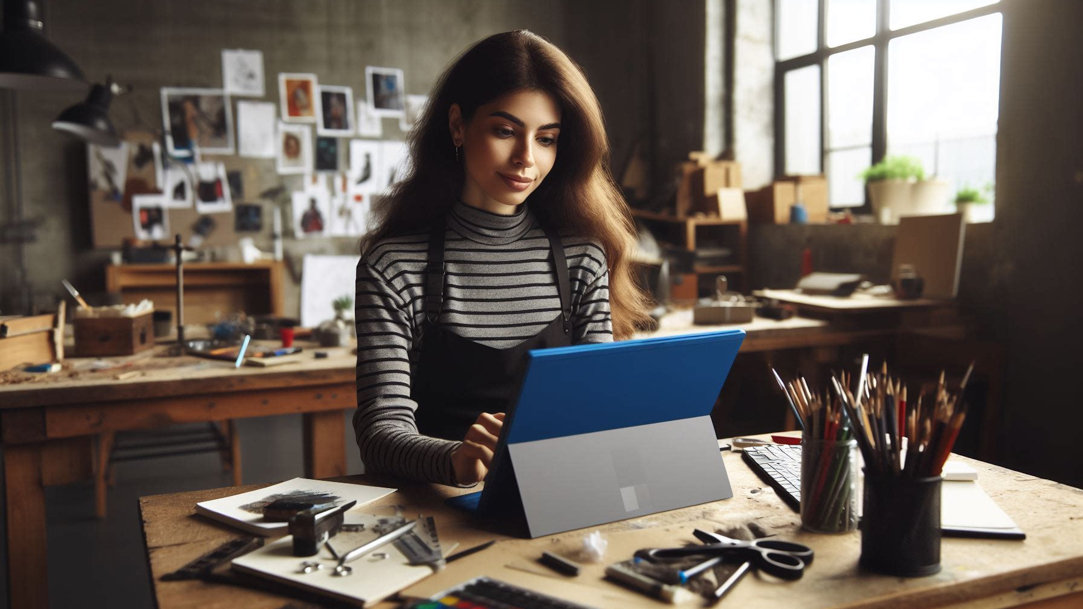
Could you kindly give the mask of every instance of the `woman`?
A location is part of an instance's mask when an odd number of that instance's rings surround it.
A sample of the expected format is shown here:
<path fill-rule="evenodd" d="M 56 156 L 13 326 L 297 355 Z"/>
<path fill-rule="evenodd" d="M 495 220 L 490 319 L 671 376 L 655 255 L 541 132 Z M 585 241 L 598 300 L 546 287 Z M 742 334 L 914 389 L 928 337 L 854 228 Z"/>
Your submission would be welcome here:
<path fill-rule="evenodd" d="M 599 104 L 581 71 L 560 49 L 528 31 L 495 34 L 472 47 L 444 73 L 410 142 L 413 171 L 383 203 L 380 225 L 362 240 L 355 299 L 358 346 L 356 436 L 366 470 L 447 484 L 470 485 L 483 479 L 528 350 L 532 349 L 627 338 L 646 316 L 646 299 L 633 280 L 628 256 L 636 243 L 630 215 L 606 167 L 608 147 Z"/>

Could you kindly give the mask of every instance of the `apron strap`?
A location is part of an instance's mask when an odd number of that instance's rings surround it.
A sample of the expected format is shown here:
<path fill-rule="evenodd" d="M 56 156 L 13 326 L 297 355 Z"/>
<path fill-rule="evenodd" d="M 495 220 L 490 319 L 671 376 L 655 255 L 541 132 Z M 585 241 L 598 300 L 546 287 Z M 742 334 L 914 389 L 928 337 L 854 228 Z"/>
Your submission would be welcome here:
<path fill-rule="evenodd" d="M 547 226 L 542 226 L 549 243 L 557 280 L 557 286 L 561 304 L 561 313 L 563 324 L 563 330 L 566 335 L 570 334 L 571 326 L 570 320 L 571 316 L 570 284 L 568 267 L 562 243 L 558 234 Z"/>
<path fill-rule="evenodd" d="M 426 287 L 423 307 L 426 319 L 431 323 L 436 323 L 442 310 L 445 272 L 444 266 L 445 222 L 441 220 L 433 225 L 430 235 L 428 246 L 428 262 L 425 272 Z"/>

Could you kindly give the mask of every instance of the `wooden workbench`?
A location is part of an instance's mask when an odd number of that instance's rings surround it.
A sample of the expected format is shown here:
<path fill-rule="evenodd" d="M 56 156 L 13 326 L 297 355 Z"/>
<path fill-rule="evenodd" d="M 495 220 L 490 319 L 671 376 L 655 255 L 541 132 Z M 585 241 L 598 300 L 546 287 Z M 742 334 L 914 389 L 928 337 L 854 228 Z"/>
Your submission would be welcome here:
<path fill-rule="evenodd" d="M 166 347 L 156 349 L 124 358 L 110 358 L 111 369 L 91 370 L 89 358 L 67 360 L 63 371 L 28 381 L 16 377 L 19 372 L 9 372 L 0 386 L 0 437 L 3 447 L 8 556 L 19 560 L 7 560 L 10 606 L 21 608 L 48 607 L 44 485 L 57 482 L 49 473 L 56 465 L 48 455 L 76 440 L 106 432 L 155 428 L 175 423 L 205 422 L 274 415 L 303 414 L 305 475 L 323 477 L 346 475 L 344 411 L 356 407 L 353 353 L 347 348 L 320 349 L 329 353 L 329 358 L 316 360 L 308 350 L 293 363 L 268 368 L 236 367 L 230 362 L 189 357 L 158 357 Z"/>
<path fill-rule="evenodd" d="M 500 540 L 495 546 L 459 561 L 404 591 L 407 596 L 425 597 L 482 574 L 597 607 L 665 607 L 662 603 L 602 580 L 604 565 L 630 558 L 635 549 L 693 543 L 693 527 L 719 530 L 755 522 L 786 539 L 810 545 L 817 555 L 801 581 L 785 582 L 756 574 L 745 578 L 726 598 L 724 604 L 749 609 L 764 607 L 913 609 L 935 607 L 990 609 L 1040 602 L 1042 607 L 1078 607 L 1083 601 L 1083 522 L 1078 517 L 1083 491 L 973 460 L 981 485 L 1028 535 L 1025 541 L 944 538 L 941 551 L 942 572 L 928 577 L 907 579 L 870 574 L 859 569 L 860 533 L 825 535 L 800 531 L 799 517 L 745 466 L 738 455 L 725 451 L 724 460 L 735 493 L 732 499 L 531 540 L 511 538 L 489 523 L 444 506 L 443 498 L 462 491 L 439 486 L 410 485 L 363 510 L 378 514 L 401 511 L 435 516 L 442 544 L 457 542 L 462 549 L 493 538 Z M 157 603 L 161 609 L 236 607 L 278 609 L 287 599 L 265 591 L 192 581 L 164 582 L 159 578 L 240 534 L 194 513 L 194 503 L 254 488 L 250 486 L 142 497 L 140 501 L 149 564 Z M 599 529 L 609 544 L 602 564 L 585 564 L 580 576 L 570 579 L 538 567 L 535 561 L 543 549 L 574 557 L 584 535 Z M 387 480 L 355 480 L 383 485 Z M 389 608 L 395 605 L 386 601 L 377 607 Z M 701 607 L 699 599 L 688 606 Z"/>

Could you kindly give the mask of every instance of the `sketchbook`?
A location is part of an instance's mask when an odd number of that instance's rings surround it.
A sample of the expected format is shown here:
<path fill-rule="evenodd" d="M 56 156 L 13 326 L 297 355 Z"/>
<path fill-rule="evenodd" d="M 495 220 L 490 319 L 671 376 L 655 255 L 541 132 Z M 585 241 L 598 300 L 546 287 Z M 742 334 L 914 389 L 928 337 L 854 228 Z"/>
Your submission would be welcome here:
<path fill-rule="evenodd" d="M 263 488 L 218 499 L 197 503 L 195 508 L 197 513 L 259 536 L 276 536 L 287 535 L 288 522 L 264 521 L 262 513 L 263 507 L 276 499 L 287 498 L 300 500 L 317 497 L 324 503 L 332 503 L 336 506 L 355 500 L 358 507 L 384 497 L 397 489 L 391 488 L 309 479 L 299 477 Z M 328 509 L 323 514 L 328 514 L 334 510 Z"/>
<path fill-rule="evenodd" d="M 397 543 L 389 543 L 349 563 L 350 575 L 336 575 L 334 568 L 337 562 L 326 545 L 321 546 L 316 556 L 298 557 L 292 553 L 292 536 L 286 536 L 233 560 L 231 566 L 233 570 L 306 590 L 352 604 L 370 606 L 434 573 L 434 567 L 426 565 L 412 565 Z M 336 553 L 342 555 L 378 536 L 384 519 L 370 514 L 347 513 L 346 523 L 340 532 L 328 541 Z"/>

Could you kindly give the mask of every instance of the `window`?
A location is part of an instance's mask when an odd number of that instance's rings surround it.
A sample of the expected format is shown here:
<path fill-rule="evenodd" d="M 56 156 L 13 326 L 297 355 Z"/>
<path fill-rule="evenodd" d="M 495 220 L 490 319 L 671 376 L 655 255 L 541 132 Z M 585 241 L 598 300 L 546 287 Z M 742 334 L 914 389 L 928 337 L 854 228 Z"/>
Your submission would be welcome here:
<path fill-rule="evenodd" d="M 779 174 L 824 173 L 827 177 L 831 207 L 867 211 L 864 187 L 858 173 L 887 154 L 912 155 L 921 160 L 927 174 L 948 181 L 951 192 L 964 187 L 991 188 L 995 175 L 995 146 L 999 102 L 1001 17 L 999 0 L 775 0 L 776 107 L 779 124 L 775 158 Z M 985 212 L 991 220 L 993 205 Z"/>

